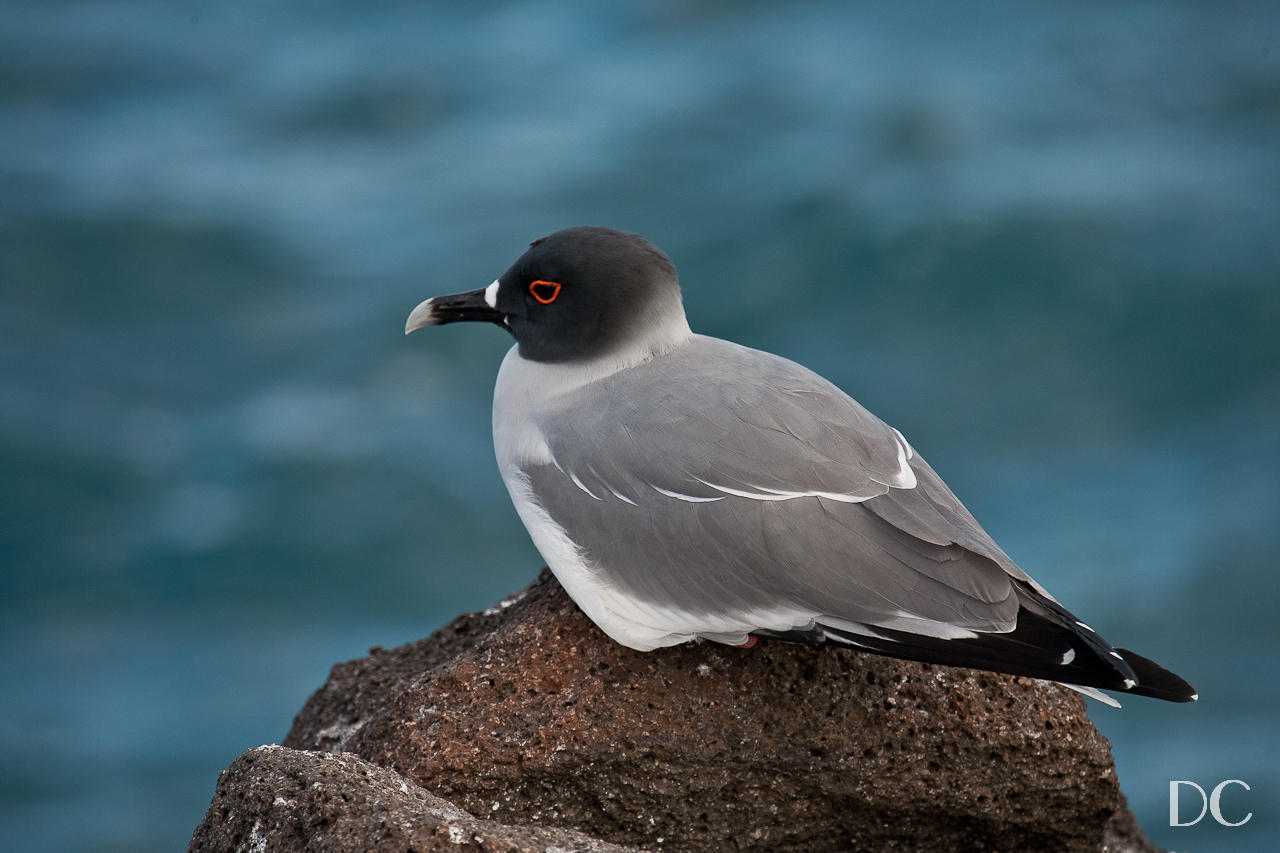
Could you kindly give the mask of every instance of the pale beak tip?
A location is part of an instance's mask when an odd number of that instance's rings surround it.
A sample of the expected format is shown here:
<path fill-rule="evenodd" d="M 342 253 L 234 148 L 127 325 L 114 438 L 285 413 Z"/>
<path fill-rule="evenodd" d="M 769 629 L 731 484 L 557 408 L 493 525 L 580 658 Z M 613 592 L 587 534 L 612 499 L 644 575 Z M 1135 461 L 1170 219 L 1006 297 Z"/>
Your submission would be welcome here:
<path fill-rule="evenodd" d="M 405 336 L 420 328 L 434 324 L 432 299 L 425 300 L 415 307 L 406 320 L 405 331 Z"/>

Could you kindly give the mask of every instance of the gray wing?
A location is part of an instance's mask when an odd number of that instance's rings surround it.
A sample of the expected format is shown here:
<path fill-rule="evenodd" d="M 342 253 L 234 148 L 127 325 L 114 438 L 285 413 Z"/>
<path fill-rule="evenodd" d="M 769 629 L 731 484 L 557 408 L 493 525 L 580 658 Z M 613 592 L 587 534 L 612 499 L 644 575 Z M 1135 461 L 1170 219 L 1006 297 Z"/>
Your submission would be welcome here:
<path fill-rule="evenodd" d="M 521 470 L 537 500 L 612 587 L 651 605 L 709 617 L 780 609 L 851 631 L 870 624 L 938 636 L 1012 630 L 1020 607 L 1013 580 L 1031 582 L 986 534 L 932 470 L 897 433 L 830 383 L 786 359 L 703 337 L 677 353 L 621 373 L 565 397 L 561 406 L 537 419 L 553 460 Z"/>

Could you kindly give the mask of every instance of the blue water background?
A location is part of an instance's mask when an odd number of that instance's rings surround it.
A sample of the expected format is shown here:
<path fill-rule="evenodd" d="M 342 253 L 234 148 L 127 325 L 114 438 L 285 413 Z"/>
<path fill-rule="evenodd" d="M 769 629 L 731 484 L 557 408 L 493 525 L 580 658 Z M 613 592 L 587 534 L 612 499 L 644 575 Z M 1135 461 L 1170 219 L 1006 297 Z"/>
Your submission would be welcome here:
<path fill-rule="evenodd" d="M 218 772 L 245 748 L 278 740 L 333 662 L 422 637 L 461 611 L 483 607 L 529 581 L 541 564 L 509 504 L 493 462 L 487 417 L 494 374 L 509 341 L 498 328 L 453 326 L 402 338 L 403 317 L 423 297 L 485 286 L 534 238 L 568 224 L 605 224 L 645 233 L 677 261 L 693 328 L 787 355 L 823 373 L 905 433 L 1013 556 L 1106 637 L 1172 665 L 1203 693 L 1195 707 L 1131 699 L 1122 712 L 1091 704 L 1091 715 L 1113 743 L 1123 789 L 1153 839 L 1183 849 L 1269 851 L 1280 832 L 1280 600 L 1280 6 L 1274 3 L 643 3 L 37 2 L 9 0 L 0 11 L 0 637 L 0 837 L 14 850 L 180 850 L 207 808 Z M 1223 800 L 1227 818 L 1256 814 L 1243 828 L 1168 828 L 1168 780 L 1214 782 L 1243 779 Z"/>

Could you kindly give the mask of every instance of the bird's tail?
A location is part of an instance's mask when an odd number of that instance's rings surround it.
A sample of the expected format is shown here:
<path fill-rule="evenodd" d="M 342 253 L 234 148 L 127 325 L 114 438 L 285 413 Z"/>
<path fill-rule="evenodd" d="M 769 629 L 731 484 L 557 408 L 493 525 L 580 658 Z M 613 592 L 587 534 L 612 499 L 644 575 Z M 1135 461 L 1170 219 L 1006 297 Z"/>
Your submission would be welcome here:
<path fill-rule="evenodd" d="M 1179 676 L 1149 659 L 1129 650 L 1121 648 L 1116 650 L 1130 666 L 1137 676 L 1138 684 L 1126 692 L 1174 702 L 1189 702 L 1198 700 L 1198 694 L 1192 686 Z"/>
<path fill-rule="evenodd" d="M 1115 649 L 1061 605 L 1025 584 L 1017 583 L 1020 606 L 1015 629 L 1005 632 L 988 632 L 960 638 L 940 638 L 872 625 L 851 627 L 846 620 L 840 626 L 825 624 L 820 616 L 812 628 L 781 632 L 757 631 L 758 635 L 799 642 L 833 642 L 888 656 L 1038 678 L 1065 684 L 1145 696 L 1173 702 L 1195 702 L 1198 694 L 1185 680 L 1150 660 L 1129 650 Z"/>

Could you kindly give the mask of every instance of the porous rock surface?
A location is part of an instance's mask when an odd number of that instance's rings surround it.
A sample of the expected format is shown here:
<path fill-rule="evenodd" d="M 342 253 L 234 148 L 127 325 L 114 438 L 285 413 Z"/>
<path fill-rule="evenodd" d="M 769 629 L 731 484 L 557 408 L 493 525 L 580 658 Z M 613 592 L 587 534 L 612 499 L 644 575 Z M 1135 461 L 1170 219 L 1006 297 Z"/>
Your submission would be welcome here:
<path fill-rule="evenodd" d="M 394 773 L 352 755 L 298 751 L 277 746 L 264 746 L 244 753 L 220 776 L 211 809 L 193 836 L 190 851 L 204 853 L 219 851 L 314 851 L 318 853 L 361 851 L 384 853 L 481 850 L 491 853 L 547 853 L 551 851 L 590 853 L 636 853 L 640 851 L 595 840 L 574 831 L 544 827 L 508 826 L 477 818 Z"/>
<path fill-rule="evenodd" d="M 1082 698 L 1065 688 L 1027 679 L 891 659 L 842 649 L 767 641 L 742 649 L 701 642 L 642 654 L 614 643 L 589 622 L 546 571 L 521 593 L 482 613 L 463 615 L 425 640 L 338 665 L 295 719 L 285 745 L 295 750 L 352 753 L 491 822 L 576 829 L 595 839 L 657 851 L 843 851 L 847 850 L 1154 851 L 1123 803 L 1107 741 L 1088 720 Z M 372 838 L 360 848 L 379 849 Z"/>

